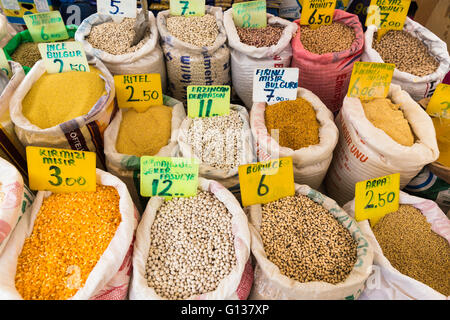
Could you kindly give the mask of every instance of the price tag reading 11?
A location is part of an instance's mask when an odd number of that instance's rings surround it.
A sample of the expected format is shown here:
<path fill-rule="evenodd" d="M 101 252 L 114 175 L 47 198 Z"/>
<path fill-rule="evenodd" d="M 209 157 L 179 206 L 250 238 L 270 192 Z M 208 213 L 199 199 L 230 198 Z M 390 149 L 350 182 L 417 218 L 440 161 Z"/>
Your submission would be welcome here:
<path fill-rule="evenodd" d="M 67 31 L 60 13 L 59 11 L 52 11 L 48 12 L 44 12 L 35 14 L 25 15 L 23 17 L 27 27 L 34 42 L 51 42 L 59 40 L 64 40 L 69 38 Z"/>
<path fill-rule="evenodd" d="M 79 151 L 66 149 L 27 146 L 26 151 L 30 188 L 33 190 L 45 190 L 62 193 L 63 192 L 96 191 L 96 154 L 92 152 Z"/>
<path fill-rule="evenodd" d="M 149 106 L 154 105 L 163 105 L 163 99 L 160 74 L 136 74 L 134 75 L 118 75 L 114 76 L 114 79 L 116 91 L 116 95 L 119 108 L 133 108 L 139 112 L 143 112 L 148 109 Z"/>
<path fill-rule="evenodd" d="M 205 0 L 170 0 L 170 14 L 177 16 L 203 16 L 205 13 Z"/>
<path fill-rule="evenodd" d="M 83 46 L 80 42 L 70 41 L 68 42 L 40 43 L 38 47 L 48 73 L 58 73 L 72 71 L 76 71 L 89 72 L 90 70 Z"/>
<path fill-rule="evenodd" d="M 257 0 L 259 1 L 253 1 L 234 3 L 232 6 L 233 20 L 236 26 L 246 28 L 263 28 L 267 26 L 267 16 L 266 1 Z"/>
<path fill-rule="evenodd" d="M 314 27 L 317 27 L 321 25 L 331 25 L 336 5 L 336 0 L 303 0 L 302 5 L 302 10 L 300 20 L 300 25 L 310 25 Z"/>
<path fill-rule="evenodd" d="M 355 219 L 358 221 L 369 219 L 372 226 L 374 226 L 385 214 L 397 211 L 399 207 L 400 173 L 390 175 L 358 182 L 355 187 Z"/>
<path fill-rule="evenodd" d="M 385 98 L 388 94 L 395 67 L 395 64 L 365 62 L 355 62 L 353 68 L 348 90 L 347 96 L 352 97 L 358 97 L 363 99 L 380 98 Z"/>
<path fill-rule="evenodd" d="M 242 202 L 244 207 L 255 204 L 264 204 L 287 196 L 291 196 L 295 194 L 294 180 L 292 158 L 289 157 L 282 158 L 261 162 L 243 165 L 239 166 L 238 170 Z"/>
<path fill-rule="evenodd" d="M 230 111 L 230 86 L 188 86 L 187 91 L 187 100 L 188 116 L 192 118 L 201 117 L 206 117 L 228 115 Z"/>
<path fill-rule="evenodd" d="M 161 157 L 142 156 L 140 164 L 141 169 L 140 174 L 140 194 L 145 197 L 159 196 L 168 199 L 175 197 L 187 197 L 197 195 L 199 163 L 197 159 L 192 158 Z"/>

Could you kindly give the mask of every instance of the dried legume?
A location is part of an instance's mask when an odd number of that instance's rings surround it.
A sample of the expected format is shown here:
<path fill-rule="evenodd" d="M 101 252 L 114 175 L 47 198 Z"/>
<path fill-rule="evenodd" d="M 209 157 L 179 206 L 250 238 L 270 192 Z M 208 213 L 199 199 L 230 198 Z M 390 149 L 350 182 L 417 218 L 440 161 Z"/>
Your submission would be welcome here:
<path fill-rule="evenodd" d="M 246 28 L 236 27 L 239 38 L 242 43 L 260 48 L 261 47 L 267 47 L 272 46 L 277 44 L 280 39 L 283 32 L 285 26 L 280 24 L 273 24 L 263 28 Z"/>
<path fill-rule="evenodd" d="M 334 22 L 330 25 L 323 25 L 316 29 L 312 29 L 308 26 L 300 26 L 300 40 L 305 49 L 313 53 L 321 55 L 328 53 L 345 51 L 350 49 L 352 44 L 355 39 L 355 33 L 353 29 L 342 23 Z"/>
<path fill-rule="evenodd" d="M 439 62 L 431 55 L 427 46 L 421 41 L 406 31 L 402 30 L 391 30 L 381 37 L 380 41 L 376 40 L 378 36 L 375 32 L 372 47 L 378 52 L 385 63 L 391 63 L 395 64 L 397 69 L 420 77 L 428 75 L 436 71 L 439 66 Z"/>
<path fill-rule="evenodd" d="M 334 284 L 344 281 L 348 276 L 356 263 L 357 253 L 357 245 L 349 231 L 338 222 L 330 212 L 304 195 L 297 194 L 294 196 L 286 197 L 279 200 L 262 205 L 262 222 L 260 232 L 267 258 L 277 266 L 282 274 L 292 279 L 300 282 L 323 281 Z"/>
<path fill-rule="evenodd" d="M 119 195 L 116 189 L 110 186 L 97 185 L 95 192 L 80 192 L 53 194 L 44 200 L 35 220 L 31 235 L 26 239 L 18 259 L 15 281 L 16 288 L 24 299 L 55 300 L 70 298 L 84 285 L 90 273 L 110 243 L 121 221 L 121 216 L 119 208 Z"/>
<path fill-rule="evenodd" d="M 410 205 L 406 205 L 400 204 L 398 211 L 387 214 L 374 226 L 373 231 L 378 242 L 384 254 L 394 268 L 406 275 L 426 284 L 446 296 L 450 296 L 450 246 L 447 240 L 442 237 L 431 230 L 431 225 L 427 221 L 425 216 L 416 208 Z"/>
<path fill-rule="evenodd" d="M 213 45 L 219 33 L 219 32 L 216 20 L 214 16 L 210 14 L 206 14 L 203 16 L 172 16 L 167 19 L 167 29 L 171 34 L 180 40 L 186 42 L 195 46 L 204 47 Z"/>
<path fill-rule="evenodd" d="M 146 277 L 149 287 L 154 288 L 157 294 L 165 298 L 174 299 L 185 299 L 193 295 L 198 295 L 215 290 L 221 280 L 229 274 L 236 264 L 236 259 L 234 247 L 234 238 L 231 228 L 231 215 L 223 203 L 218 200 L 211 192 L 199 191 L 196 196 L 188 198 L 175 198 L 162 204 L 157 213 L 151 229 L 151 240 L 146 270 Z"/>

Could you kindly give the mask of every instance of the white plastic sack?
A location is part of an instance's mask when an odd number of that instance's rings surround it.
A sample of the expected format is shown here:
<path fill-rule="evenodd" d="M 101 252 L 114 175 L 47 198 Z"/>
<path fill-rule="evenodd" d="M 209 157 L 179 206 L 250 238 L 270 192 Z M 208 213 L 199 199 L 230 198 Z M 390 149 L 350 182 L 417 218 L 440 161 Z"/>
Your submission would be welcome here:
<path fill-rule="evenodd" d="M 374 273 L 367 279 L 366 288 L 360 296 L 360 300 L 407 300 L 411 299 L 426 300 L 449 299 L 450 297 L 447 297 L 421 282 L 405 275 L 396 270 L 383 254 L 382 250 L 377 241 L 368 220 L 365 220 L 358 223 L 365 237 L 366 237 L 374 251 L 374 256 L 373 265 Z M 443 237 L 450 242 L 450 221 L 433 201 L 413 196 L 401 191 L 400 196 L 399 203 L 411 205 L 420 210 L 430 224 L 433 231 Z M 354 217 L 354 199 L 344 206 L 344 210 Z"/>
<path fill-rule="evenodd" d="M 234 236 L 234 244 L 236 256 L 236 265 L 230 273 L 225 278 L 221 280 L 216 290 L 197 296 L 191 296 L 188 300 L 225 300 L 238 299 L 242 300 L 246 299 L 252 286 L 253 278 L 253 271 L 249 260 L 250 254 L 250 235 L 247 218 L 242 208 L 234 196 L 220 184 L 216 181 L 199 178 L 199 190 L 212 192 L 226 207 L 232 216 L 232 232 Z M 158 209 L 163 204 L 164 199 L 160 197 L 152 197 L 149 202 L 136 232 L 136 239 L 133 256 L 133 267 L 134 271 L 130 286 L 130 299 L 135 300 L 160 300 L 164 298 L 158 296 L 154 289 L 149 287 L 145 275 L 146 264 L 149 253 L 151 233 L 151 227 L 155 219 Z"/>
<path fill-rule="evenodd" d="M 122 219 L 109 245 L 89 275 L 84 285 L 71 299 L 78 300 L 94 299 L 99 300 L 114 300 L 125 299 L 128 291 L 128 285 L 132 269 L 131 260 L 133 248 L 134 232 L 138 223 L 137 212 L 125 185 L 116 177 L 97 168 L 97 184 L 112 186 L 118 191 L 120 198 L 119 206 Z M 53 194 L 48 191 L 39 191 L 30 211 L 22 217 L 12 235 L 0 259 L 0 295 L 0 299 L 22 299 L 15 286 L 15 278 L 18 258 L 22 250 L 26 238 L 32 233 L 34 222 L 44 199 Z"/>
<path fill-rule="evenodd" d="M 230 54 L 229 49 L 226 43 L 226 34 L 223 25 L 223 17 L 222 8 L 217 7 L 205 6 L 206 13 L 215 16 L 219 31 L 219 33 L 213 45 L 209 47 L 198 47 L 180 40 L 169 33 L 166 21 L 170 14 L 170 10 L 160 11 L 157 16 L 157 25 L 160 35 L 166 63 L 168 79 L 168 94 L 185 103 L 187 98 L 187 86 L 192 85 L 230 85 Z M 192 32 L 187 29 L 186 32 Z"/>
<path fill-rule="evenodd" d="M 445 76 L 450 71 L 450 58 L 447 49 L 447 44 L 434 34 L 423 26 L 407 17 L 404 26 L 403 30 L 408 32 L 415 37 L 419 39 L 428 47 L 430 54 L 436 58 L 439 63 L 438 69 L 433 73 L 426 76 L 420 77 L 395 69 L 393 74 L 392 83 L 400 85 L 402 89 L 409 93 L 414 100 L 418 101 L 424 98 L 431 96 L 439 83 L 441 83 Z M 372 25 L 367 28 L 365 33 L 364 52 L 361 58 L 362 61 L 375 62 L 383 63 L 384 62 L 378 52 L 372 48 L 374 34 L 377 30 L 376 26 Z"/>
<path fill-rule="evenodd" d="M 231 8 L 224 12 L 224 24 L 228 39 L 228 42 L 231 49 L 231 70 L 233 86 L 237 94 L 245 104 L 247 108 L 251 108 L 252 104 L 253 78 L 254 70 L 258 68 L 278 68 L 289 67 L 291 63 L 292 53 L 292 49 L 290 43 L 297 30 L 297 25 L 289 21 L 267 13 L 267 24 L 280 24 L 286 26 L 278 43 L 270 47 L 263 47 L 259 48 L 242 43 L 238 35 L 232 16 L 233 9 Z"/>
<path fill-rule="evenodd" d="M 254 205 L 250 206 L 250 230 L 252 237 L 252 253 L 256 260 L 254 286 L 250 296 L 250 300 L 301 300 L 306 299 L 311 300 L 316 299 L 320 300 L 331 299 L 357 299 L 364 288 L 364 283 L 370 274 L 372 269 L 373 251 L 372 247 L 366 239 L 359 228 L 355 220 L 339 207 L 335 201 L 329 198 L 305 185 L 301 185 L 295 184 L 296 194 L 301 194 L 306 196 L 326 209 L 350 232 L 353 238 L 357 243 L 357 260 L 353 269 L 345 281 L 337 284 L 332 284 L 321 281 L 313 281 L 305 283 L 301 283 L 281 274 L 279 268 L 267 258 L 259 231 L 260 231 L 262 216 L 261 205 Z"/>
<path fill-rule="evenodd" d="M 106 164 L 108 171 L 121 179 L 127 186 L 131 196 L 138 209 L 141 213 L 144 211 L 146 202 L 140 197 L 140 157 L 132 155 L 127 155 L 119 153 L 116 149 L 116 144 L 122 120 L 122 109 L 119 110 L 105 132 L 104 137 Z M 168 157 L 172 157 L 176 156 L 177 150 L 177 138 L 180 125 L 186 115 L 183 105 L 180 101 L 164 95 L 163 98 L 163 105 L 172 107 L 171 135 L 169 143 L 165 146 L 161 148 L 155 156 Z"/>
<path fill-rule="evenodd" d="M 97 153 L 97 167 L 105 168 L 103 149 L 103 133 L 110 121 L 114 106 L 115 87 L 113 78 L 111 74 L 106 68 L 101 61 L 95 58 L 92 64 L 102 72 L 105 83 L 106 94 L 102 96 L 87 114 L 50 128 L 42 129 L 30 122 L 22 113 L 22 101 L 30 90 L 33 85 L 44 73 L 46 69 L 42 60 L 38 61 L 26 76 L 17 89 L 11 99 L 10 106 L 11 118 L 15 126 L 15 131 L 17 136 L 24 146 L 36 146 L 61 148 L 88 151 L 92 151 Z"/>
<path fill-rule="evenodd" d="M 155 17 L 150 10 L 148 14 L 150 26 L 150 38 L 140 49 L 135 52 L 118 55 L 114 55 L 93 47 L 86 39 L 90 33 L 93 26 L 99 25 L 104 23 L 113 21 L 112 16 L 97 13 L 90 16 L 84 20 L 78 28 L 75 34 L 75 40 L 82 43 L 88 58 L 96 57 L 104 63 L 104 64 L 113 75 L 134 74 L 153 73 L 157 73 L 161 75 L 162 90 L 165 91 L 166 85 L 166 71 L 161 48 L 159 44 L 159 36 Z"/>
<path fill-rule="evenodd" d="M 228 170 L 215 168 L 205 163 L 200 163 L 199 168 L 199 176 L 209 179 L 215 180 L 230 190 L 236 197 L 240 198 L 240 187 L 238 173 L 238 167 Z M 241 134 L 242 140 L 242 145 L 243 149 L 241 163 L 244 164 L 255 162 L 256 156 L 253 147 L 253 141 L 249 121 L 249 116 L 247 110 L 242 106 L 231 104 L 230 109 L 238 112 L 243 122 L 243 126 Z M 188 142 L 188 131 L 193 119 L 189 117 L 186 117 L 180 126 L 180 130 L 178 135 L 179 155 L 180 157 L 191 158 L 197 158 L 192 147 Z M 217 137 L 217 141 L 222 141 L 225 145 L 226 141 L 226 135 L 222 138 L 219 134 Z"/>
<path fill-rule="evenodd" d="M 294 182 L 301 184 L 305 184 L 315 189 L 319 188 L 325 176 L 332 159 L 334 149 L 337 143 L 339 132 L 333 120 L 333 116 L 331 112 L 313 92 L 303 88 L 297 88 L 297 97 L 301 97 L 311 103 L 316 113 L 316 118 L 320 124 L 319 135 L 319 144 L 296 150 L 286 147 L 280 146 L 267 130 L 265 123 L 265 113 L 266 103 L 254 103 L 250 113 L 250 122 L 253 136 L 256 143 L 257 153 L 259 161 L 263 161 L 283 157 L 292 157 L 294 174 Z"/>
<path fill-rule="evenodd" d="M 0 48 L 2 48 L 11 40 L 13 36 L 17 34 L 17 30 L 15 30 L 13 26 L 8 22 L 6 17 L 4 14 L 0 14 Z"/>
<path fill-rule="evenodd" d="M 439 154 L 434 126 L 430 117 L 410 96 L 397 85 L 391 84 L 388 96 L 394 104 L 400 104 L 400 107 L 409 123 L 416 138 L 414 144 L 410 147 L 401 145 L 395 141 L 382 130 L 375 127 L 366 117 L 361 102 L 359 98 L 345 97 L 342 109 L 336 119 L 336 123 L 339 130 L 339 140 L 334 152 L 334 156 L 325 180 L 328 193 L 335 200 L 342 205 L 354 198 L 355 190 L 355 184 L 360 181 L 400 172 L 400 188 L 405 187 L 412 178 L 416 176 L 425 165 L 434 161 L 438 158 Z"/>

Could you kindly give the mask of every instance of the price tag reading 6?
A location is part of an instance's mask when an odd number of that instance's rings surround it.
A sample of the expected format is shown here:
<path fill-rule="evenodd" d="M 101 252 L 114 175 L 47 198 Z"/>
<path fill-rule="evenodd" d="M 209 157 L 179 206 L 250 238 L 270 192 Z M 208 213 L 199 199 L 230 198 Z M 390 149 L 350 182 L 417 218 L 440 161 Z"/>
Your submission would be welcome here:
<path fill-rule="evenodd" d="M 287 157 L 267 161 L 243 165 L 238 168 L 242 203 L 244 207 L 255 204 L 262 204 L 277 200 L 284 197 L 294 195 L 295 191 L 293 171 L 292 158 Z"/>
<path fill-rule="evenodd" d="M 317 27 L 321 25 L 331 25 L 336 5 L 336 0 L 303 0 L 302 6 L 302 10 L 300 20 L 300 25 L 309 25 Z"/>
<path fill-rule="evenodd" d="M 399 205 L 400 173 L 390 175 L 358 182 L 355 187 L 355 219 L 358 221 L 369 219 L 372 226 L 376 224 L 385 214 L 399 210 L 398 209 Z"/>
<path fill-rule="evenodd" d="M 364 62 L 355 62 L 350 79 L 347 96 L 352 97 L 358 97 L 363 99 L 380 98 L 384 98 L 388 95 L 390 86 L 395 68 L 395 64 Z"/>
<path fill-rule="evenodd" d="M 49 12 L 45 12 L 27 15 L 24 15 L 23 18 L 29 30 L 31 36 L 34 42 L 51 42 L 59 40 L 64 40 L 69 38 L 67 31 L 60 13 L 59 11 L 51 11 Z"/>
<path fill-rule="evenodd" d="M 92 152 L 79 151 L 66 149 L 49 148 L 28 146 L 26 149 L 30 188 L 33 190 L 46 190 L 56 192 L 96 191 L 96 154 Z"/>

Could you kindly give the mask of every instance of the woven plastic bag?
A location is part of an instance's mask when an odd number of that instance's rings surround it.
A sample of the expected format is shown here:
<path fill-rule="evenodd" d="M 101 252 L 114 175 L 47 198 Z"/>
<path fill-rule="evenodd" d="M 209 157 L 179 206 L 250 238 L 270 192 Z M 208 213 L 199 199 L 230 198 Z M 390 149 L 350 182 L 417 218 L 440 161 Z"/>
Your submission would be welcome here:
<path fill-rule="evenodd" d="M 258 68 L 275 68 L 289 67 L 291 62 L 292 52 L 290 42 L 297 29 L 296 24 L 284 19 L 267 14 L 267 24 L 280 24 L 285 26 L 281 37 L 277 44 L 270 47 L 264 47 L 258 48 L 254 46 L 250 46 L 241 42 L 233 20 L 233 9 L 231 8 L 224 13 L 224 23 L 229 45 L 231 49 L 231 70 L 233 87 L 240 99 L 243 101 L 247 108 L 251 108 L 253 100 L 252 94 L 253 90 L 253 80 L 254 70 Z"/>
<path fill-rule="evenodd" d="M 141 213 L 144 211 L 147 201 L 140 196 L 140 157 L 122 154 L 117 151 L 116 145 L 122 119 L 122 108 L 116 114 L 108 127 L 105 131 L 104 137 L 106 164 L 108 171 L 121 179 L 127 186 L 131 196 L 138 209 Z M 180 101 L 167 96 L 163 96 L 163 105 L 172 107 L 171 135 L 169 143 L 165 146 L 161 148 L 155 156 L 170 157 L 176 156 L 178 149 L 177 138 L 180 125 L 186 115 L 183 105 Z"/>
<path fill-rule="evenodd" d="M 354 198 L 355 192 L 355 184 L 360 181 L 400 172 L 400 188 L 405 187 L 411 179 L 415 177 L 424 166 L 436 160 L 439 154 L 434 126 L 430 117 L 408 94 L 395 84 L 391 84 L 388 96 L 394 103 L 399 105 L 415 136 L 415 143 L 410 147 L 401 145 L 395 141 L 382 130 L 375 127 L 366 117 L 361 102 L 359 98 L 346 97 L 342 108 L 335 121 L 339 130 L 339 140 L 334 152 L 334 156 L 325 180 L 328 193 L 335 200 L 342 205 Z"/>
<path fill-rule="evenodd" d="M 148 13 L 150 28 L 150 36 L 146 43 L 139 49 L 135 52 L 118 55 L 114 55 L 93 47 L 86 39 L 94 26 L 113 21 L 112 16 L 97 13 L 90 16 L 83 21 L 75 34 L 75 40 L 82 43 L 88 59 L 95 56 L 104 63 L 104 64 L 113 75 L 134 74 L 153 73 L 157 73 L 161 75 L 161 81 L 163 90 L 165 91 L 166 85 L 166 72 L 162 50 L 159 44 L 159 35 L 156 23 L 156 19 L 150 10 Z"/>
<path fill-rule="evenodd" d="M 325 176 L 332 159 L 334 149 L 338 140 L 338 130 L 333 120 L 333 116 L 331 112 L 321 101 L 317 96 L 307 89 L 301 88 L 297 88 L 297 97 L 301 97 L 311 103 L 316 113 L 316 118 L 320 124 L 319 135 L 319 144 L 296 150 L 286 147 L 280 146 L 276 140 L 269 133 L 265 124 L 265 113 L 266 103 L 254 103 L 251 110 L 250 117 L 250 121 L 252 132 L 256 145 L 258 160 L 263 161 L 270 159 L 275 159 L 281 157 L 292 157 L 294 174 L 294 182 L 301 184 L 305 184 L 316 189 L 320 186 Z"/>
<path fill-rule="evenodd" d="M 307 51 L 303 46 L 300 40 L 300 28 L 295 36 L 292 40 L 292 46 L 293 54 L 291 67 L 295 67 L 299 68 L 299 86 L 310 90 L 319 97 L 322 101 L 333 113 L 337 113 L 341 107 L 347 91 L 354 63 L 360 60 L 363 51 L 364 37 L 361 24 L 357 16 L 338 9 L 334 10 L 333 22 L 337 22 L 342 23 L 352 28 L 355 33 L 355 38 L 349 50 L 333 53 L 328 53 L 320 55 Z M 299 24 L 299 19 L 295 23 Z"/>
<path fill-rule="evenodd" d="M 170 15 L 170 10 L 160 11 L 157 16 L 157 25 L 161 37 L 162 47 L 166 62 L 168 81 L 168 95 L 172 96 L 176 99 L 186 103 L 187 97 L 187 86 L 192 85 L 230 85 L 230 54 L 229 49 L 226 43 L 226 34 L 223 25 L 223 16 L 222 9 L 218 7 L 205 6 L 206 13 L 214 16 L 218 25 L 219 33 L 213 45 L 209 47 L 198 47 L 180 40 L 170 34 L 167 28 L 167 20 Z M 187 29 L 186 32 L 191 32 Z"/>
<path fill-rule="evenodd" d="M 188 300 L 234 300 L 238 299 L 243 300 L 247 299 L 251 289 L 253 281 L 253 271 L 250 261 L 250 235 L 247 218 L 242 208 L 234 196 L 220 184 L 216 181 L 199 178 L 199 190 L 212 192 L 214 196 L 224 204 L 232 216 L 232 231 L 234 238 L 234 244 L 236 256 L 236 265 L 228 275 L 221 280 L 216 290 L 196 296 L 191 296 Z M 152 197 L 149 202 L 137 230 L 133 258 L 133 267 L 134 271 L 130 287 L 130 299 L 135 300 L 161 300 L 163 298 L 157 294 L 153 288 L 148 287 L 146 276 L 146 264 L 150 248 L 151 228 L 159 208 L 162 204 L 164 199 L 160 197 Z"/>
<path fill-rule="evenodd" d="M 361 230 L 373 249 L 374 253 L 374 272 L 367 281 L 366 288 L 359 298 L 363 300 L 411 300 L 409 299 L 425 300 L 450 299 L 447 297 L 421 282 L 405 275 L 396 270 L 384 255 L 380 246 L 367 219 L 358 223 Z M 420 210 L 430 224 L 433 231 L 443 237 L 450 243 L 450 221 L 433 201 L 413 196 L 401 191 L 400 196 L 399 203 L 411 205 Z M 345 205 L 344 209 L 354 218 L 354 199 Z"/>
<path fill-rule="evenodd" d="M 252 238 L 252 253 L 256 259 L 254 286 L 250 296 L 250 300 L 291 300 L 316 299 L 320 300 L 331 299 L 357 299 L 364 288 L 364 284 L 372 270 L 373 251 L 372 247 L 359 228 L 355 220 L 339 207 L 335 201 L 329 198 L 305 185 L 301 185 L 295 184 L 295 192 L 306 196 L 326 209 L 348 230 L 357 244 L 357 260 L 353 269 L 345 280 L 337 284 L 332 284 L 321 281 L 313 281 L 305 283 L 301 283 L 289 278 L 281 273 L 278 267 L 267 258 L 259 231 L 261 227 L 262 212 L 261 205 L 253 205 L 249 207 L 250 213 L 250 230 Z"/>
<path fill-rule="evenodd" d="M 71 299 L 76 300 L 84 300 L 88 299 L 99 300 L 120 300 L 126 298 L 132 269 L 131 261 L 133 250 L 134 233 L 138 223 L 138 215 L 125 184 L 116 177 L 97 168 L 97 183 L 103 185 L 114 187 L 118 191 L 120 198 L 119 204 L 121 216 L 121 221 L 109 245 L 102 255 L 89 275 L 85 283 Z M 32 233 L 34 222 L 42 204 L 43 199 L 49 197 L 52 193 L 48 191 L 39 191 L 30 211 L 22 217 L 12 235 L 0 259 L 0 293 L 0 299 L 22 299 L 15 286 L 15 278 L 18 258 L 22 250 L 25 239 Z"/>
<path fill-rule="evenodd" d="M 436 58 L 439 62 L 439 66 L 436 71 L 428 75 L 421 77 L 415 76 L 409 73 L 395 69 L 393 75 L 392 82 L 401 86 L 403 90 L 409 93 L 414 100 L 418 101 L 424 98 L 429 97 L 433 94 L 436 87 L 444 78 L 450 70 L 450 59 L 447 48 L 447 44 L 434 34 L 423 26 L 407 17 L 404 26 L 403 30 L 406 31 L 423 42 L 428 47 L 430 54 Z M 366 29 L 365 35 L 364 52 L 361 59 L 362 61 L 377 62 L 382 63 L 384 62 L 378 52 L 372 48 L 374 34 L 377 30 L 376 26 L 372 25 Z"/>
<path fill-rule="evenodd" d="M 113 77 L 100 60 L 95 59 L 89 63 L 94 66 L 102 72 L 105 83 L 105 88 L 106 94 L 101 97 L 88 113 L 76 118 L 47 129 L 42 129 L 31 123 L 22 113 L 22 102 L 34 83 L 38 80 L 45 71 L 45 66 L 42 60 L 38 61 L 19 86 L 11 99 L 10 106 L 11 118 L 15 126 L 15 131 L 17 136 L 24 146 L 30 146 L 52 147 L 88 151 L 92 151 L 97 153 L 97 166 L 101 168 L 105 168 L 105 162 L 103 150 L 103 133 L 110 121 L 114 106 L 114 102 L 115 90 Z"/>

